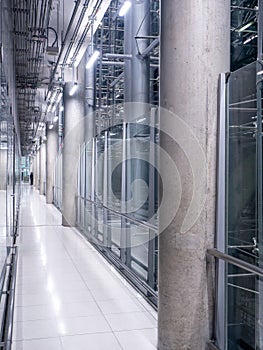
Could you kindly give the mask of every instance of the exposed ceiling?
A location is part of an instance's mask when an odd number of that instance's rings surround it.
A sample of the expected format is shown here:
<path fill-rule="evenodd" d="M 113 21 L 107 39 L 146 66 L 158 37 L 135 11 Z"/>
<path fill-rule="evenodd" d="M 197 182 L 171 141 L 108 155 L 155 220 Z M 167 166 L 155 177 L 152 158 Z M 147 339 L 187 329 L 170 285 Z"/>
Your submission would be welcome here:
<path fill-rule="evenodd" d="M 20 122 L 22 154 L 26 154 L 30 152 L 41 127 L 45 127 L 48 102 L 46 98 L 48 90 L 58 95 L 59 80 L 61 76 L 61 68 L 78 64 L 90 41 L 91 36 L 96 30 L 110 4 L 111 0 L 52 0 L 12 0 L 14 27 L 14 36 L 16 71 L 17 97 L 17 109 Z M 231 70 L 235 70 L 255 60 L 257 51 L 257 0 L 231 0 Z"/>
<path fill-rule="evenodd" d="M 22 153 L 25 154 L 29 151 L 40 120 L 42 111 L 41 104 L 41 93 L 37 90 L 41 85 L 44 78 L 44 63 L 47 45 L 48 45 L 49 24 L 53 4 L 53 0 L 13 0 L 14 36 L 14 44 L 16 71 L 17 103 L 17 112 L 19 117 L 21 138 Z"/>
<path fill-rule="evenodd" d="M 48 107 L 53 107 L 61 94 L 61 80 L 63 68 L 78 65 L 90 41 L 92 35 L 98 27 L 111 1 L 110 0 L 12 0 L 14 27 L 15 62 L 16 66 L 17 109 L 20 122 L 22 155 L 30 153 L 39 134 L 47 121 Z"/>

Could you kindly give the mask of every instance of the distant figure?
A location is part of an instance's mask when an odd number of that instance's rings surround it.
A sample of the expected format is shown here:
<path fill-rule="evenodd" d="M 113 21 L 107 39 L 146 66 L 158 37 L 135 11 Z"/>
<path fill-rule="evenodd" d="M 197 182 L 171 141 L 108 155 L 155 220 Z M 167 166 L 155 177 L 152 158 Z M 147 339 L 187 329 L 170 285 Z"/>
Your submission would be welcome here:
<path fill-rule="evenodd" d="M 32 187 L 33 183 L 33 172 L 31 172 L 30 175 L 30 184 Z"/>

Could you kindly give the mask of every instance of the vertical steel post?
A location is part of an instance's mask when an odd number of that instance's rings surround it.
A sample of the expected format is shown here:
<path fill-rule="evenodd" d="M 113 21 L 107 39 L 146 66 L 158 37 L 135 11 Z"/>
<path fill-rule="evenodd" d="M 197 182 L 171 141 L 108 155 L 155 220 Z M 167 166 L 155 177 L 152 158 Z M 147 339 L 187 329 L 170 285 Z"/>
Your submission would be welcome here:
<path fill-rule="evenodd" d="M 257 141 L 256 145 L 257 153 L 257 216 L 257 230 L 259 249 L 259 266 L 262 267 L 263 258 L 263 254 L 262 250 L 263 246 L 263 239 L 262 235 L 263 233 L 262 194 L 263 187 L 262 176 L 262 164 L 263 166 L 262 157 L 262 77 L 260 74 L 257 83 Z M 262 70 L 263 66 L 262 62 L 263 54 L 263 11 L 263 0 L 258 0 L 258 43 L 257 66 L 257 73 Z M 263 319 L 263 306 L 262 299 L 263 287 L 263 283 L 262 278 L 259 278 L 259 287 L 258 310 L 256 310 L 256 316 L 258 311 L 258 318 L 256 324 L 256 340 L 258 343 L 258 347 L 260 350 L 263 346 L 263 327 L 262 323 Z"/>

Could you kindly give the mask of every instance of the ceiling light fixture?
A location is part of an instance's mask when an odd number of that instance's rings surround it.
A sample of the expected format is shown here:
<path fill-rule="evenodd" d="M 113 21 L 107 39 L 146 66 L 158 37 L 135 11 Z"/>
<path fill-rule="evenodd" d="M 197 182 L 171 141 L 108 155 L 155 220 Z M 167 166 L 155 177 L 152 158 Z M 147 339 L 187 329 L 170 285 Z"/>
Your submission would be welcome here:
<path fill-rule="evenodd" d="M 75 82 L 71 89 L 69 93 L 70 96 L 73 96 L 74 95 L 78 88 L 78 86 L 77 82 Z"/>
<path fill-rule="evenodd" d="M 252 21 L 244 25 L 239 29 L 238 28 L 238 32 L 242 32 L 249 28 L 252 24 L 253 26 L 254 21 Z"/>
<path fill-rule="evenodd" d="M 58 120 L 58 116 L 55 116 L 53 120 L 53 122 L 57 122 Z"/>
<path fill-rule="evenodd" d="M 52 90 L 50 90 L 47 95 L 46 98 L 47 101 L 50 97 L 52 92 L 50 91 Z"/>
<path fill-rule="evenodd" d="M 52 124 L 50 124 L 49 127 L 50 130 L 53 129 L 54 125 Z"/>
<path fill-rule="evenodd" d="M 257 73 L 258 76 L 263 74 L 263 70 L 261 70 L 258 72 Z"/>
<path fill-rule="evenodd" d="M 61 100 L 63 96 L 63 94 L 61 91 L 58 96 L 57 103 L 58 104 Z"/>
<path fill-rule="evenodd" d="M 54 113 L 56 110 L 56 104 L 55 104 L 52 109 L 52 113 Z"/>
<path fill-rule="evenodd" d="M 125 16 L 128 11 L 130 8 L 132 4 L 131 5 L 131 1 L 125 1 L 120 9 L 119 14 L 120 18 L 121 17 Z"/>
<path fill-rule="evenodd" d="M 64 107 L 63 104 L 60 108 L 60 112 L 63 112 L 64 111 Z"/>
<path fill-rule="evenodd" d="M 245 40 L 243 44 L 245 45 L 246 44 L 250 42 L 254 39 L 258 37 L 258 35 L 253 35 L 251 36 Z"/>
<path fill-rule="evenodd" d="M 50 101 L 52 105 L 54 101 L 55 101 L 57 93 L 56 95 L 56 91 L 51 98 Z"/>
<path fill-rule="evenodd" d="M 97 50 L 95 50 L 91 56 L 88 62 L 87 63 L 86 67 L 87 69 L 92 67 L 93 66 L 95 62 L 98 58 L 100 56 L 100 52 Z"/>
<path fill-rule="evenodd" d="M 50 103 L 47 109 L 47 113 L 49 113 L 51 111 L 52 105 Z"/>

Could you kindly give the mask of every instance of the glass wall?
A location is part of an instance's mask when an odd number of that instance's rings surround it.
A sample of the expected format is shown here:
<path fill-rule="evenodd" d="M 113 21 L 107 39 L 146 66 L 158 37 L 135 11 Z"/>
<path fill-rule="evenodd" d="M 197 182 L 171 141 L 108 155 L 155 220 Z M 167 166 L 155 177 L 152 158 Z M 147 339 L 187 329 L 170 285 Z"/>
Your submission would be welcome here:
<path fill-rule="evenodd" d="M 15 240 L 18 218 L 18 213 L 20 202 L 20 157 L 17 136 L 15 132 L 13 117 L 11 113 L 11 107 L 8 84 L 2 67 L 1 72 L 1 94 L 0 99 L 1 103 L 0 112 L 0 277 L 0 285 L 5 272 L 5 264 L 9 250 Z"/>
<path fill-rule="evenodd" d="M 106 129 L 88 143 L 83 145 L 80 150 L 80 160 L 78 176 L 78 206 L 77 223 L 86 236 L 113 262 L 122 270 L 153 303 L 157 303 L 157 245 L 158 219 L 156 215 L 158 204 L 157 180 L 158 176 L 155 166 L 158 159 L 154 152 L 154 145 L 157 141 L 158 132 L 147 124 L 147 118 L 135 123 L 122 123 Z"/>
<path fill-rule="evenodd" d="M 30 160 L 28 156 L 24 156 L 26 157 L 21 157 L 21 181 L 25 183 L 27 183 L 29 182 L 30 168 Z"/>
<path fill-rule="evenodd" d="M 257 176 L 259 151 L 262 155 L 262 150 L 259 149 L 257 128 L 258 124 L 256 78 L 256 63 L 253 63 L 231 74 L 229 82 L 229 111 L 227 123 L 227 173 L 226 234 L 226 253 L 254 265 L 259 266 L 259 253 L 258 242 L 263 239 L 259 236 L 258 223 L 258 181 Z M 259 280 L 257 276 L 232 265 L 228 264 L 226 274 L 227 281 L 226 285 L 227 291 L 227 344 L 229 350 L 244 349 L 261 349 L 259 342 L 260 325 L 259 318 L 260 311 L 259 294 Z"/>

